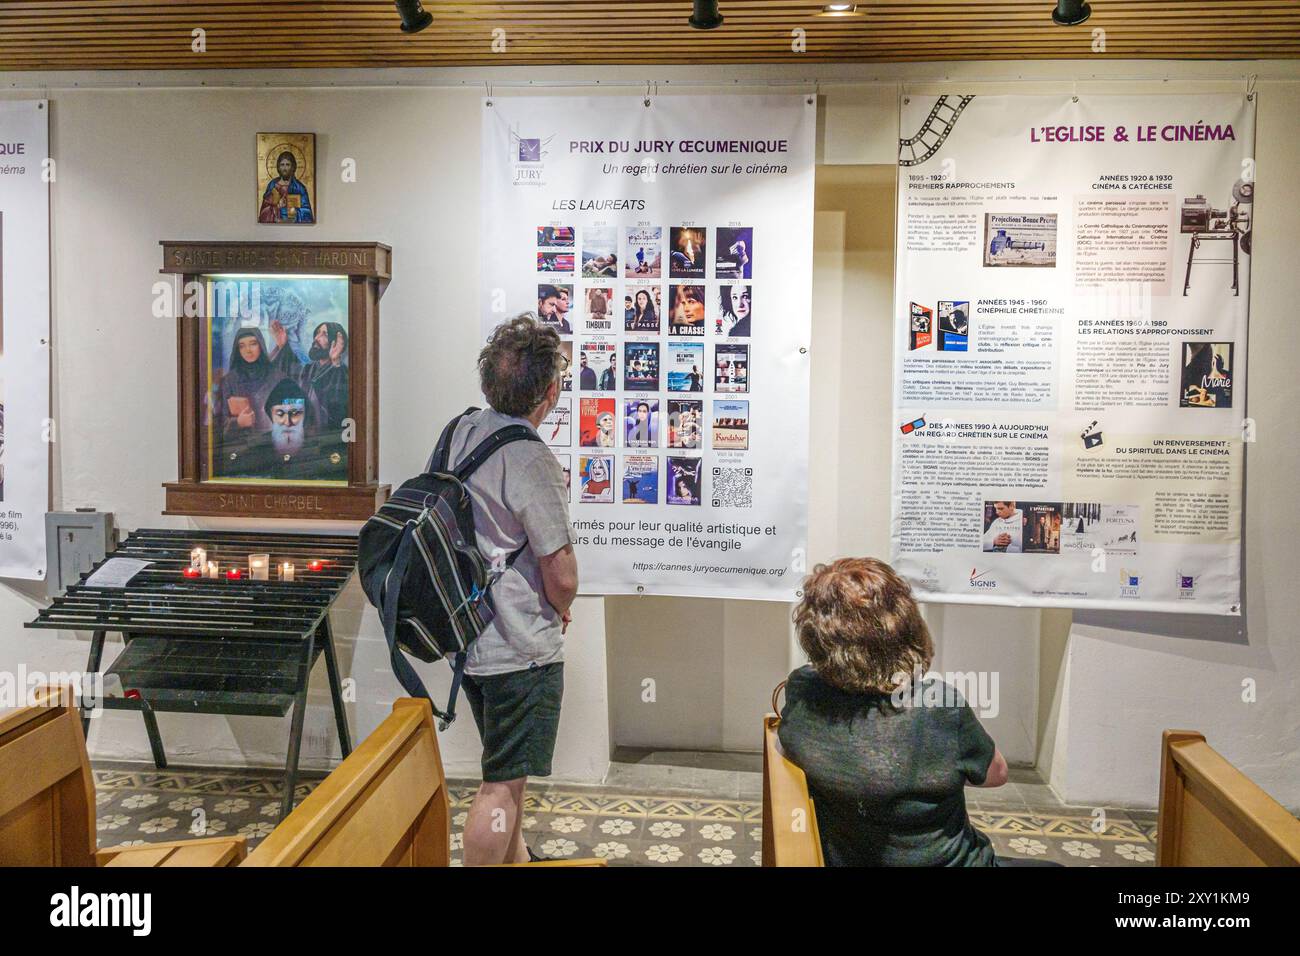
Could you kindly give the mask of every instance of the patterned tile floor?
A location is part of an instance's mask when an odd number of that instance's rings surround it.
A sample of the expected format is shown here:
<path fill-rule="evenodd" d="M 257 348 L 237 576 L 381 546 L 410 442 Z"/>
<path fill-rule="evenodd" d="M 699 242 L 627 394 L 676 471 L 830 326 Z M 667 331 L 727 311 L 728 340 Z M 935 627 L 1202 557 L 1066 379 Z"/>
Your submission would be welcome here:
<path fill-rule="evenodd" d="M 611 865 L 736 867 L 758 865 L 761 840 L 761 804 L 755 799 L 716 798 L 699 792 L 653 793 L 622 788 L 534 784 L 528 789 L 524 825 L 528 843 L 539 855 L 551 857 L 604 857 Z M 198 836 L 243 833 L 254 847 L 275 826 L 282 778 L 274 770 L 168 769 L 104 763 L 95 765 L 100 846 L 104 847 Z M 1137 866 L 1154 864 L 1155 813 L 1063 807 L 1029 771 L 1015 771 L 1012 782 L 996 791 L 968 790 L 968 803 L 973 823 L 989 835 L 999 855 L 1054 860 L 1070 866 Z M 477 785 L 476 781 L 451 781 L 453 863 L 459 862 L 462 826 Z M 319 781 L 318 775 L 302 779 L 295 794 L 300 801 Z"/>

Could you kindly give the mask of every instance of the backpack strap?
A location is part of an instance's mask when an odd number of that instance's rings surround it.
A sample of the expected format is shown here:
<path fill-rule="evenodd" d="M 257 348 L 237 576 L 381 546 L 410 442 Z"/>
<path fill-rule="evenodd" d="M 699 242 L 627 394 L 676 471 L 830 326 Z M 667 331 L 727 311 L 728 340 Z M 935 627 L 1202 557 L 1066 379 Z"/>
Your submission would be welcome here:
<path fill-rule="evenodd" d="M 405 691 L 412 696 L 428 700 L 434 715 L 439 718 L 439 729 L 445 731 L 455 720 L 455 705 L 463 679 L 468 652 L 462 651 L 454 655 L 452 684 L 446 711 L 440 710 L 433 702 L 424 684 L 396 641 L 397 617 L 401 586 L 410 561 L 417 524 L 412 520 L 406 522 L 394 559 L 385 578 L 380 596 L 380 616 L 394 674 Z"/>
<path fill-rule="evenodd" d="M 521 424 L 514 424 L 503 427 L 486 438 L 466 457 L 460 462 L 454 473 L 455 477 L 463 483 L 489 458 L 503 446 L 518 441 L 542 441 L 540 437 L 533 429 Z"/>
<path fill-rule="evenodd" d="M 425 467 L 425 474 L 433 474 L 439 472 L 446 472 L 448 468 L 450 448 L 456 429 L 462 420 L 469 415 L 479 411 L 479 407 L 471 406 L 464 412 L 452 419 L 444 428 L 432 454 Z"/>

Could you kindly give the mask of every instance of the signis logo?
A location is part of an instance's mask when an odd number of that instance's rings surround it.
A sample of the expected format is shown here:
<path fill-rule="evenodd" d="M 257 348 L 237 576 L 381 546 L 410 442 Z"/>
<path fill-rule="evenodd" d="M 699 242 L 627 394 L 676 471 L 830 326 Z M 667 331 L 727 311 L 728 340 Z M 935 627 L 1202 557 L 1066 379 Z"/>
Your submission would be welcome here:
<path fill-rule="evenodd" d="M 983 571 L 979 571 L 974 566 L 971 571 L 969 582 L 969 587 L 983 589 L 993 589 L 997 587 L 997 583 L 995 579 L 985 576 L 989 575 L 992 569 L 987 569 Z"/>
<path fill-rule="evenodd" d="M 1178 572 L 1177 575 L 1179 599 L 1193 599 L 1195 595 L 1195 576 Z"/>

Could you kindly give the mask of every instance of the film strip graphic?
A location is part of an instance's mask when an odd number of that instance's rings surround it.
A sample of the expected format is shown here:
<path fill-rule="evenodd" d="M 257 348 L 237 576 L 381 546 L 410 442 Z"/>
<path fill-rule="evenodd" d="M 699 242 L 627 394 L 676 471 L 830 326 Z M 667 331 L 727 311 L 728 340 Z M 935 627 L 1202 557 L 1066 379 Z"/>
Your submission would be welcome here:
<path fill-rule="evenodd" d="M 913 137 L 900 139 L 899 165 L 911 167 L 923 163 L 938 151 L 955 125 L 958 118 L 969 102 L 974 99 L 974 95 L 960 96 L 945 94 L 937 99 L 922 127 Z M 924 152 L 918 154 L 918 148 Z"/>

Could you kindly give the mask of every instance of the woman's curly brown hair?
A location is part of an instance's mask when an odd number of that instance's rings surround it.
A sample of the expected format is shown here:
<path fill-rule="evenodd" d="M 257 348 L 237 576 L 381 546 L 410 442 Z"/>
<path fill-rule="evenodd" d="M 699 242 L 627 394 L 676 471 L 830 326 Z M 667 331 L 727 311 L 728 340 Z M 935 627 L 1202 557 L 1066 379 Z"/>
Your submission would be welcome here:
<path fill-rule="evenodd" d="M 849 692 L 889 694 L 913 675 L 928 670 L 935 654 L 932 639 L 907 583 L 888 565 L 874 558 L 848 558 L 817 566 L 803 584 L 803 597 L 793 613 L 798 640 L 818 675 L 831 685 Z"/>

